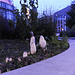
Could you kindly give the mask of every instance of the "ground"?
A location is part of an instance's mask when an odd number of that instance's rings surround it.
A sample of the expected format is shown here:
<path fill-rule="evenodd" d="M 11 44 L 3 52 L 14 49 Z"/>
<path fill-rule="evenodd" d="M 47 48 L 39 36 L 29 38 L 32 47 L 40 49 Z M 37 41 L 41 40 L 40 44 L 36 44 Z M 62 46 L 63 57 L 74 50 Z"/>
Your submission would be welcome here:
<path fill-rule="evenodd" d="M 62 43 L 62 39 L 61 41 L 58 40 L 57 42 L 56 40 L 52 42 L 50 41 L 47 42 L 47 48 L 45 52 L 42 48 L 41 49 L 38 45 L 37 48 L 37 53 L 33 55 L 30 54 L 30 55 L 27 56 L 29 57 L 23 58 L 23 52 L 25 51 L 29 52 L 30 50 L 29 40 L 25 41 L 19 40 L 0 40 L 0 64 L 1 62 L 0 67 L 2 73 L 5 72 L 19 68 L 23 67 L 24 66 L 25 66 L 38 62 L 42 60 L 46 60 L 46 59 L 56 55 L 64 51 L 69 47 L 68 43 Z M 9 58 L 11 57 L 13 60 L 10 62 L 6 63 L 5 61 L 6 57 L 10 57 Z M 19 60 L 18 62 L 18 57 L 22 58 L 21 59 L 21 63 Z M 65 45 L 66 44 L 68 45 Z"/>

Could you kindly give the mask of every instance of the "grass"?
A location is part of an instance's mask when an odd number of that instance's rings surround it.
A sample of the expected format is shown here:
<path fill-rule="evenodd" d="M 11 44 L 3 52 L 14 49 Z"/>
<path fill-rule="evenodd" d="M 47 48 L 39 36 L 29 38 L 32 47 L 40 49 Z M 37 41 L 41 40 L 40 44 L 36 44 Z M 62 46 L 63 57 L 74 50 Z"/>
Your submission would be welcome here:
<path fill-rule="evenodd" d="M 5 72 L 7 72 L 18 68 L 32 64 L 38 62 L 42 60 L 44 60 L 51 57 L 61 53 L 69 48 L 69 44 L 68 43 L 63 41 L 63 43 L 61 39 L 61 41 L 57 40 L 59 41 L 54 40 L 56 41 L 53 40 L 53 42 L 51 41 L 46 42 L 48 43 L 47 48 L 46 52 L 45 50 L 44 52 L 38 45 L 37 48 L 37 53 L 33 55 L 30 54 L 28 57 L 24 58 L 21 56 L 23 56 L 23 52 L 25 51 L 29 52 L 30 51 L 29 42 L 29 41 L 14 40 L 0 40 L 0 69 L 2 73 Z M 6 63 L 5 61 L 6 57 L 7 57 L 11 58 L 10 57 L 14 59 L 10 62 Z M 18 61 L 18 57 L 20 57 L 21 61 L 22 62 Z"/>

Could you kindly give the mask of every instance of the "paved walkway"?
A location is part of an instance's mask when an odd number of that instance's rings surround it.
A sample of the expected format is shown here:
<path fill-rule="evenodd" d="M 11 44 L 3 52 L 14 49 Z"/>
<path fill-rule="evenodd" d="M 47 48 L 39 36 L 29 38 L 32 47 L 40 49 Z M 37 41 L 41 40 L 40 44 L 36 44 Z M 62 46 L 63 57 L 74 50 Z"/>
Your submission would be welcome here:
<path fill-rule="evenodd" d="M 64 52 L 58 55 L 43 61 L 33 64 L 29 66 L 24 67 L 16 70 L 1 74 L 2 75 L 75 75 L 75 40 L 69 40 L 70 46 L 70 48 Z"/>

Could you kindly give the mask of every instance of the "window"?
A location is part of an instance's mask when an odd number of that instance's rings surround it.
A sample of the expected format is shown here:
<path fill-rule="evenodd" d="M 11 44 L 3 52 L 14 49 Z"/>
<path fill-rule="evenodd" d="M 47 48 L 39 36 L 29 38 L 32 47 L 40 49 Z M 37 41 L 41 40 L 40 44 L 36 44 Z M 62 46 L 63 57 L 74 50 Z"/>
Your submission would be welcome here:
<path fill-rule="evenodd" d="M 63 26 L 64 25 L 61 25 L 61 29 Z"/>
<path fill-rule="evenodd" d="M 62 21 L 61 19 L 61 23 L 62 25 Z"/>
<path fill-rule="evenodd" d="M 5 8 L 5 3 L 2 2 L 2 7 Z"/>
<path fill-rule="evenodd" d="M 1 1 L 0 3 L 0 8 L 1 6 Z"/>
<path fill-rule="evenodd" d="M 60 26 L 60 21 L 58 19 L 58 26 Z"/>
<path fill-rule="evenodd" d="M 66 20 L 63 21 L 66 22 Z"/>
<path fill-rule="evenodd" d="M 8 4 L 6 4 L 6 9 L 8 9 Z"/>
<path fill-rule="evenodd" d="M 10 11 L 5 12 L 7 13 L 7 19 L 9 19 L 13 20 L 13 13 Z"/>
<path fill-rule="evenodd" d="M 10 5 L 9 4 L 9 9 L 12 10 L 12 6 Z"/>
<path fill-rule="evenodd" d="M 13 10 L 13 6 L 12 6 L 8 4 L 6 4 L 6 9 Z"/>

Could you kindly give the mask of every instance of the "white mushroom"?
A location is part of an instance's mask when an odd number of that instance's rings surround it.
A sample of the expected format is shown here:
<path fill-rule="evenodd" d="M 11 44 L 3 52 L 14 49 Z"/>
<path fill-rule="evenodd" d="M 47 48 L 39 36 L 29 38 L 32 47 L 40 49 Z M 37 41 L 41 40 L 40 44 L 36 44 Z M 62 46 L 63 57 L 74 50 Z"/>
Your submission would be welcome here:
<path fill-rule="evenodd" d="M 34 42 L 33 45 L 32 43 L 30 48 L 31 54 L 37 53 L 36 52 L 36 46 Z"/>
<path fill-rule="evenodd" d="M 24 52 L 23 55 L 24 58 L 28 56 L 27 52 Z"/>
<path fill-rule="evenodd" d="M 18 56 L 18 61 L 21 62 L 21 58 L 19 57 Z"/>
<path fill-rule="evenodd" d="M 9 60 L 9 59 L 7 56 L 6 60 L 6 64 Z"/>
<path fill-rule="evenodd" d="M 46 41 L 42 35 L 41 34 L 39 41 L 39 43 L 40 47 L 44 49 L 46 46 Z"/>
<path fill-rule="evenodd" d="M 9 58 L 9 61 L 12 61 L 12 58 Z"/>
<path fill-rule="evenodd" d="M 33 35 L 30 40 L 30 48 L 32 44 L 35 43 L 35 37 Z"/>

